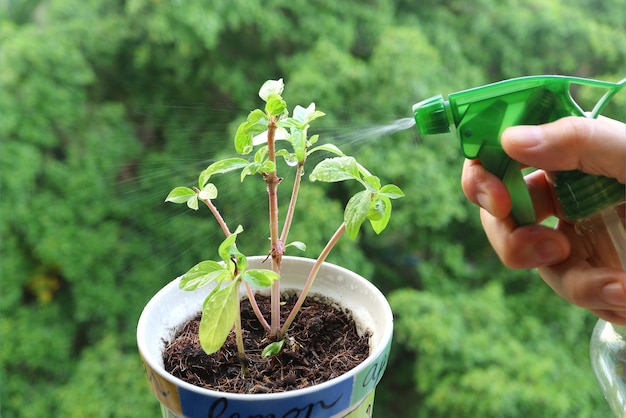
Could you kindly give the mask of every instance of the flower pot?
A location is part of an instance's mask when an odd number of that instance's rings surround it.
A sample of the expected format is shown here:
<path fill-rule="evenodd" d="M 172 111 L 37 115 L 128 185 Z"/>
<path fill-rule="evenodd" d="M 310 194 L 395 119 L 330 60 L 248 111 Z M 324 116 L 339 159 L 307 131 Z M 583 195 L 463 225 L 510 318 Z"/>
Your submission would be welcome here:
<path fill-rule="evenodd" d="M 325 263 L 319 272 L 311 292 L 328 297 L 352 313 L 360 332 L 367 330 L 371 331 L 369 357 L 362 363 L 345 374 L 318 385 L 302 389 L 272 394 L 244 394 L 226 393 L 194 386 L 169 374 L 163 367 L 162 352 L 166 341 L 170 341 L 179 327 L 200 311 L 204 299 L 211 290 L 210 286 L 191 292 L 179 290 L 179 279 L 172 281 L 162 289 L 148 302 L 139 319 L 137 331 L 138 347 L 151 390 L 162 405 L 163 417 L 241 418 L 256 417 L 262 418 L 371 417 L 375 388 L 382 376 L 387 364 L 393 329 L 393 319 L 390 307 L 382 293 L 368 281 L 355 273 L 338 266 Z M 296 257 L 283 257 L 281 289 L 301 289 L 315 260 Z M 262 268 L 261 263 L 265 257 L 249 257 L 250 268 Z"/>

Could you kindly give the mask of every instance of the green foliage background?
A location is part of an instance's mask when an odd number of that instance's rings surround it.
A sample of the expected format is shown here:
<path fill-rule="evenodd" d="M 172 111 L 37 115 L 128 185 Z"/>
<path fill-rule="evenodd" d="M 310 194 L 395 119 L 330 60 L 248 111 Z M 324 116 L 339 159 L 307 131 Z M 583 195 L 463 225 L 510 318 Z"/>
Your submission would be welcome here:
<path fill-rule="evenodd" d="M 138 0 L 0 0 L 0 279 L 0 405 L 2 417 L 154 417 L 160 413 L 144 379 L 135 344 L 135 325 L 144 304 L 159 288 L 198 261 L 211 257 L 220 234 L 205 210 L 194 213 L 162 202 L 170 188 L 192 184 L 198 172 L 227 148 L 238 121 L 259 104 L 255 93 L 265 79 L 284 77 L 290 106 L 312 102 L 328 114 L 317 127 L 323 138 L 337 140 L 367 166 L 379 165 L 381 178 L 401 186 L 408 197 L 396 203 L 391 225 L 380 238 L 366 231 L 355 244 L 343 241 L 331 259 L 367 276 L 389 295 L 396 317 L 396 337 L 390 367 L 377 393 L 376 417 L 606 417 L 610 414 L 590 369 L 586 347 L 595 317 L 557 298 L 533 271 L 510 271 L 502 267 L 485 240 L 474 208 L 465 200 L 460 187 L 461 157 L 453 135 L 421 138 L 406 130 L 392 135 L 386 124 L 409 115 L 411 104 L 428 97 L 521 75 L 557 73 L 617 81 L 626 75 L 626 9 L 622 0 L 341 0 L 214 0 L 210 1 Z M 302 195 L 302 220 L 291 235 L 308 243 L 312 256 L 336 225 L 349 191 L 342 185 L 311 190 Z M 266 223 L 254 224 L 254 214 L 264 209 L 264 200 L 252 201 L 253 181 L 246 180 L 240 193 L 223 184 L 219 204 L 232 225 L 243 224 L 249 234 L 263 231 Z M 608 115 L 624 120 L 623 97 L 607 111 Z M 245 253 L 262 252 L 264 248 L 241 248 Z"/>

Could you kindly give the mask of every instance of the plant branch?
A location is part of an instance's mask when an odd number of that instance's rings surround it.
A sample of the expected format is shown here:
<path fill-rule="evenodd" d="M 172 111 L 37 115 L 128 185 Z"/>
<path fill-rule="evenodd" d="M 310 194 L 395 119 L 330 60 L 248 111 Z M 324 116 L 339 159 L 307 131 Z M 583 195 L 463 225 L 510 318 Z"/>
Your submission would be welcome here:
<path fill-rule="evenodd" d="M 198 199 L 205 203 L 205 205 L 209 208 L 212 213 L 225 234 L 226 237 L 230 237 L 231 233 L 225 221 L 215 206 L 210 199 Z M 196 187 L 192 187 L 194 191 L 199 194 L 200 190 Z"/>
<path fill-rule="evenodd" d="M 254 312 L 257 318 L 265 330 L 266 329 L 269 333 L 270 329 L 270 325 L 264 317 L 256 300 L 254 294 L 252 287 L 247 283 L 245 283 L 245 286 L 248 297 Z"/>
<path fill-rule="evenodd" d="M 289 204 L 285 221 L 281 235 L 280 240 L 283 244 L 287 241 L 287 239 L 294 214 L 300 187 L 301 183 L 301 177 L 304 164 L 304 160 L 298 164 L 293 186 L 292 191 L 291 198 Z"/>
<path fill-rule="evenodd" d="M 283 338 L 294 320 L 306 298 L 319 271 L 323 263 L 333 248 L 346 230 L 346 226 L 343 222 L 335 232 L 322 251 L 316 261 L 310 272 L 306 282 L 295 304 L 280 331 L 280 337 Z"/>

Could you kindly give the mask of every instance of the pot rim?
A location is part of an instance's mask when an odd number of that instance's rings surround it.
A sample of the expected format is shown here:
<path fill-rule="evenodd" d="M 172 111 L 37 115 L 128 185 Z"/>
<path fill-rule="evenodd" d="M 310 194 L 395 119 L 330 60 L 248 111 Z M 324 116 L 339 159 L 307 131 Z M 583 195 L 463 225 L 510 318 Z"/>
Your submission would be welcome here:
<path fill-rule="evenodd" d="M 158 373 L 160 377 L 165 379 L 170 383 L 189 391 L 199 394 L 224 397 L 235 400 L 247 401 L 269 399 L 280 399 L 309 394 L 334 385 L 347 379 L 351 379 L 357 374 L 370 367 L 372 362 L 376 360 L 386 352 L 393 335 L 393 316 L 390 305 L 381 291 L 369 281 L 353 271 L 332 263 L 324 262 L 324 264 L 354 276 L 358 282 L 383 303 L 384 321 L 390 325 L 385 326 L 380 341 L 365 360 L 355 367 L 344 374 L 324 382 L 309 387 L 282 392 L 257 394 L 244 394 L 220 391 L 212 389 L 199 387 L 184 381 L 172 375 L 164 369 L 162 362 L 150 355 L 146 347 L 147 317 L 146 313 L 155 307 L 160 296 L 171 291 L 174 286 L 177 290 L 180 276 L 169 282 L 152 297 L 145 306 L 138 321 L 137 330 L 137 342 L 140 354 L 143 360 L 150 368 Z M 302 261 L 315 262 L 312 258 L 293 256 L 284 256 L 283 261 L 293 261 L 298 260 Z M 247 259 L 266 258 L 263 256 L 254 256 Z M 312 292 L 316 293 L 313 287 Z"/>

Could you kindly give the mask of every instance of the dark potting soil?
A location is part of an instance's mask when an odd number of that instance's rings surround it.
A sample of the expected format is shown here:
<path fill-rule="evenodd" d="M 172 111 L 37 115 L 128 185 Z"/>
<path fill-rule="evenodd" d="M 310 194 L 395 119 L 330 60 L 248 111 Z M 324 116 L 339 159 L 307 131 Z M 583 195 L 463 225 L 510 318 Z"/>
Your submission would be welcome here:
<path fill-rule="evenodd" d="M 305 302 L 290 329 L 287 341 L 278 355 L 266 358 L 261 358 L 261 352 L 269 343 L 266 333 L 256 317 L 247 299 L 242 301 L 242 317 L 243 335 L 250 376 L 243 378 L 237 354 L 234 331 L 230 335 L 221 350 L 209 356 L 202 350 L 198 337 L 200 314 L 185 323 L 171 342 L 167 342 L 163 357 L 166 371 L 193 385 L 231 393 L 259 393 L 280 392 L 312 386 L 342 375 L 365 360 L 369 353 L 369 333 L 359 336 L 353 319 L 350 314 L 338 308 L 330 302 L 319 297 L 309 296 Z M 298 295 L 283 295 L 284 304 L 281 308 L 282 323 L 286 318 Z M 269 296 L 256 296 L 262 312 L 269 312 Z"/>

